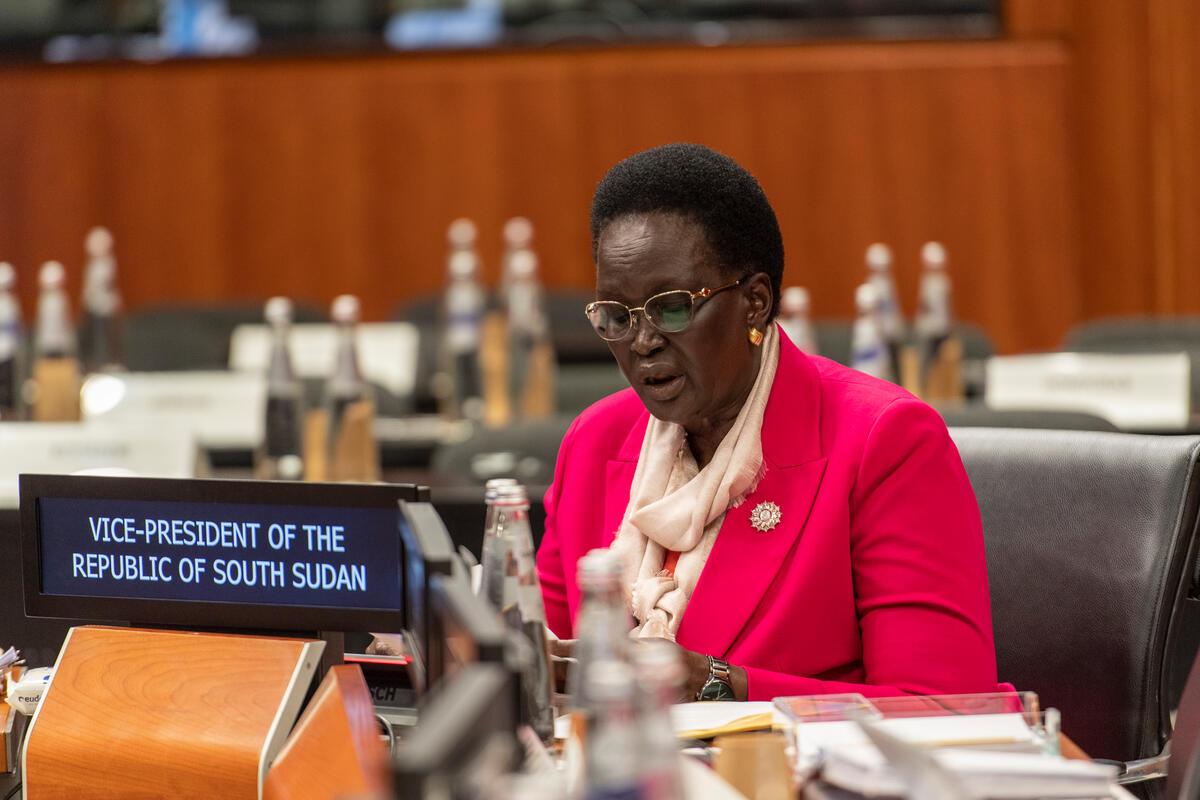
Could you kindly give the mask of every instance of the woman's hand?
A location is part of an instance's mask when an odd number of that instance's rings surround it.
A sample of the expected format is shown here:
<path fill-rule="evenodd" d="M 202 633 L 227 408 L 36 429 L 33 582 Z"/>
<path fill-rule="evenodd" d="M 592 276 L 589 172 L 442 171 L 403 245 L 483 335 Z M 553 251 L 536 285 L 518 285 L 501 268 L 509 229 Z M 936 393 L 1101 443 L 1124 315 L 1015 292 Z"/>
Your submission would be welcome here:
<path fill-rule="evenodd" d="M 688 650 L 669 640 L 659 639 L 675 648 L 684 667 L 684 680 L 679 699 L 680 702 L 694 702 L 709 677 L 708 656 Z M 730 665 L 731 682 L 736 700 L 743 701 L 747 699 L 748 693 L 747 678 L 743 668 Z"/>
<path fill-rule="evenodd" d="M 573 639 L 566 640 L 552 639 L 548 642 L 551 659 L 551 667 L 555 691 L 561 694 L 566 693 L 568 671 L 574 662 L 574 648 L 577 640 Z"/>

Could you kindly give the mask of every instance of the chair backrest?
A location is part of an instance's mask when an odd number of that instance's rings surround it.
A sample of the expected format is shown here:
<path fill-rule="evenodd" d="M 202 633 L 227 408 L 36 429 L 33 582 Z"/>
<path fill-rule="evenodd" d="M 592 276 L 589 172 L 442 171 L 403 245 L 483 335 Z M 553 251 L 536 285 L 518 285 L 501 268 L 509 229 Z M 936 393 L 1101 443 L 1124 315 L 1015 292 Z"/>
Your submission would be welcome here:
<path fill-rule="evenodd" d="M 995 410 L 981 403 L 970 403 L 965 405 L 938 407 L 939 412 L 949 427 L 978 427 L 1106 431 L 1115 432 L 1120 430 L 1108 420 L 1088 413 L 1050 410 Z"/>
<path fill-rule="evenodd" d="M 1200 657 L 1194 661 L 1180 701 L 1171 742 L 1171 756 L 1167 769 L 1167 799 L 1172 800 L 1190 800 L 1200 796 Z"/>
<path fill-rule="evenodd" d="M 262 323 L 262 303 L 247 302 L 223 304 L 175 304 L 143 308 L 128 315 L 125 322 L 124 344 L 126 364 L 131 371 L 226 370 L 229 365 L 230 338 L 237 325 Z M 320 312 L 302 304 L 296 304 L 292 312 L 296 323 L 327 321 Z"/>
<path fill-rule="evenodd" d="M 845 365 L 850 363 L 852 347 L 853 320 L 843 319 L 818 319 L 814 323 L 818 351 L 821 355 Z M 964 359 L 968 361 L 982 361 L 995 354 L 995 348 L 989 336 L 980 326 L 969 323 L 960 322 L 955 325 L 955 332 L 962 342 Z"/>
<path fill-rule="evenodd" d="M 1096 320 L 1082 324 L 1069 331 L 1062 348 L 1068 351 L 1124 354 L 1186 352 L 1190 357 L 1192 393 L 1193 399 L 1200 399 L 1200 316 L 1180 316 L 1176 317 L 1121 317 Z"/>
<path fill-rule="evenodd" d="M 1200 483 L 1196 476 L 1200 437 L 1161 437 L 1085 431 L 961 428 L 952 430 L 981 508 L 985 539 L 1000 679 L 1039 693 L 1044 704 L 1062 710 L 1064 728 L 1091 756 L 1126 761 L 1157 755 L 1170 733 L 1170 712 L 1178 698 L 1172 676 L 1195 657 L 1195 637 L 1184 630 L 1195 609 L 1197 530 Z"/>

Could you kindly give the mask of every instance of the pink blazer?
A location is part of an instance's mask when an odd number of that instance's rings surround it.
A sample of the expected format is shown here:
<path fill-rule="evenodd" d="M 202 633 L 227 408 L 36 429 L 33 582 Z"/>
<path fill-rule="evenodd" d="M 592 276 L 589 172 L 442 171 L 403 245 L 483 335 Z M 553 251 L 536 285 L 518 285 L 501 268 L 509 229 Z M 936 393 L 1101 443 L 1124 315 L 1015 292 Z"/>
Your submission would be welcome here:
<path fill-rule="evenodd" d="M 983 540 L 978 508 L 959 455 L 938 413 L 902 389 L 819 357 L 808 357 L 782 336 L 780 361 L 762 427 L 765 477 L 743 505 L 729 510 L 680 626 L 676 641 L 686 649 L 720 657 L 747 670 L 750 700 L 818 693 L 927 694 L 997 691 L 997 681 Z M 537 560 L 549 627 L 560 637 L 570 638 L 580 601 L 575 562 L 590 549 L 609 546 L 623 515 L 649 414 L 631 388 L 601 400 L 578 416 L 562 441 L 553 482 L 545 497 L 546 525 Z M 749 522 L 750 510 L 767 500 L 782 508 L 782 522 L 770 532 L 757 532 Z"/>

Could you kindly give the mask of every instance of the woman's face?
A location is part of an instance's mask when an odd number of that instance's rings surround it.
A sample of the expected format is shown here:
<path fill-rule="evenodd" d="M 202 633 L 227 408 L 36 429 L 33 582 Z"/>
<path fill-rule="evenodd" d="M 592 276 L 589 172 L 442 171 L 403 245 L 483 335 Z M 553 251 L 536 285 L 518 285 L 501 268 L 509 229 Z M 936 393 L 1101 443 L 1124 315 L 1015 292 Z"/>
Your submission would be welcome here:
<path fill-rule="evenodd" d="M 766 275 L 757 274 L 739 286 L 700 301 L 689 328 L 679 333 L 664 334 L 647 322 L 641 312 L 636 313 L 632 332 L 623 339 L 608 343 L 621 369 L 650 413 L 662 420 L 680 424 L 691 433 L 735 416 L 749 393 L 757 373 L 759 350 L 747 340 L 751 325 L 764 331 L 772 300 Z M 597 300 L 616 300 L 631 308 L 639 307 L 653 295 L 672 290 L 717 289 L 738 278 L 719 267 L 699 224 L 681 215 L 656 213 L 623 216 L 607 224 L 601 231 L 597 247 Z"/>

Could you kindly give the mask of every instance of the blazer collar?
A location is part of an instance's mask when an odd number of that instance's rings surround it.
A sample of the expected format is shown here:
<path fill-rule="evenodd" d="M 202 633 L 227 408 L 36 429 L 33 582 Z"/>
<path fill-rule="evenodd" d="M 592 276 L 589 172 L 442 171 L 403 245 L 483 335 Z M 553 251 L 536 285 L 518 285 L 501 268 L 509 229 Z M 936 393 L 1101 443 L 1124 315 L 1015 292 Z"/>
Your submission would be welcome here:
<path fill-rule="evenodd" d="M 793 344 L 780 327 L 776 329 L 780 338 L 779 364 L 765 411 L 761 435 L 764 459 L 768 468 L 777 467 L 785 468 L 810 462 L 822 456 L 820 437 L 820 379 L 813 362 Z M 637 424 L 633 425 L 613 461 L 637 462 L 650 414 L 644 411 Z"/>

